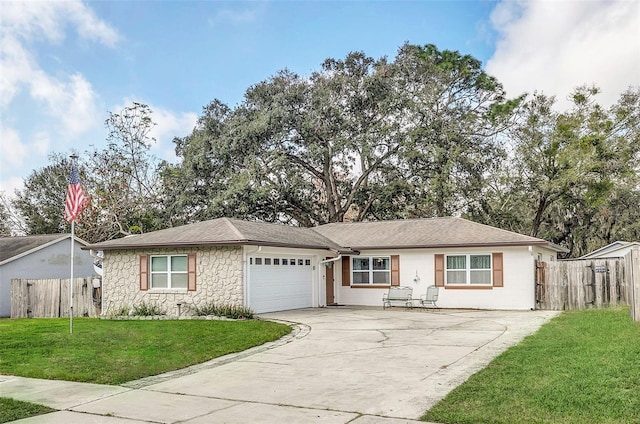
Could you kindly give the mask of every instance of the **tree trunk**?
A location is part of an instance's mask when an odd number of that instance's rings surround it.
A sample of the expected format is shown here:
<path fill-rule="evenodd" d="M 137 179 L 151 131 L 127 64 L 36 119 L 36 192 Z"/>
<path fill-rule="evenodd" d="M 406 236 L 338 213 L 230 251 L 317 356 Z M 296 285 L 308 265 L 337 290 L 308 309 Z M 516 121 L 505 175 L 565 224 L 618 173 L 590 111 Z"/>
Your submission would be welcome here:
<path fill-rule="evenodd" d="M 530 236 L 536 237 L 539 231 L 543 216 L 549 204 L 547 195 L 543 194 L 539 200 L 538 205 L 531 229 Z"/>

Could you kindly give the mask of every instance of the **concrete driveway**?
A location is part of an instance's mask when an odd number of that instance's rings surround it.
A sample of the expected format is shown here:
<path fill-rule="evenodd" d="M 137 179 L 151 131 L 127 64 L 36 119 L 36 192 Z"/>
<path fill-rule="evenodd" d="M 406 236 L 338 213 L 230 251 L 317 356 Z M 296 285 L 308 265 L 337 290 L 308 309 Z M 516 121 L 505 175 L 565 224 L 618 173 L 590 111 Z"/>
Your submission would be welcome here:
<path fill-rule="evenodd" d="M 369 424 L 410 422 L 418 419 L 428 409 L 498 354 L 537 329 L 558 313 L 546 311 L 470 311 L 363 308 L 332 307 L 321 309 L 310 309 L 264 314 L 263 318 L 298 323 L 295 334 L 281 341 L 185 370 L 130 383 L 123 387 L 115 387 L 58 382 L 61 387 L 38 391 L 35 380 L 0 376 L 0 395 L 35 401 L 66 410 L 56 413 L 21 421 L 25 423 L 98 423 L 111 424 L 127 422 L 189 423 L 300 423 L 304 422 Z M 56 404 L 54 392 L 62 393 L 67 388 L 63 402 Z M 77 400 L 73 398 L 71 387 L 78 387 Z"/>

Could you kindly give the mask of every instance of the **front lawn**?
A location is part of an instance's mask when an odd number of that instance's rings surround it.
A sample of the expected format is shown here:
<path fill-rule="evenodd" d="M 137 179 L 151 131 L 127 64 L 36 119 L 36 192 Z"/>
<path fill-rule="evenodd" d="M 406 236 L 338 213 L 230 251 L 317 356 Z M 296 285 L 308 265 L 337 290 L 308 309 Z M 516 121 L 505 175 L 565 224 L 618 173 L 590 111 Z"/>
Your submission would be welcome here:
<path fill-rule="evenodd" d="M 69 334 L 69 319 L 0 319 L 0 373 L 26 377 L 110 384 L 118 384 L 200 363 L 229 353 L 238 352 L 279 338 L 292 331 L 288 325 L 256 320 L 238 321 L 194 320 L 136 320 L 126 321 L 78 318 L 74 320 L 73 334 Z"/>
<path fill-rule="evenodd" d="M 0 423 L 4 423 L 47 413 L 54 412 L 55 410 L 42 405 L 19 401 L 12 399 L 0 397 Z"/>
<path fill-rule="evenodd" d="M 423 420 L 444 423 L 595 423 L 640 423 L 640 323 L 631 322 L 627 308 L 565 312 L 545 325 L 536 333 L 498 357 L 486 368 L 471 376 L 467 382 L 455 389 L 423 416 Z"/>

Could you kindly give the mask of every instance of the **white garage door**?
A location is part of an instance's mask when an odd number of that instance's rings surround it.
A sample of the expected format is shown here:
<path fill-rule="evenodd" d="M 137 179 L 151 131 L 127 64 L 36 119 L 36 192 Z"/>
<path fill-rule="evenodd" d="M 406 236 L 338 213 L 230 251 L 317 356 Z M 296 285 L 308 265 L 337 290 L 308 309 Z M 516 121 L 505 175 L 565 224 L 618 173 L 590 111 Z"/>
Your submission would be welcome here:
<path fill-rule="evenodd" d="M 274 256 L 255 256 L 250 259 L 249 281 L 248 285 L 249 305 L 254 312 L 258 313 L 312 307 L 312 271 L 311 258 L 297 256 Z"/>

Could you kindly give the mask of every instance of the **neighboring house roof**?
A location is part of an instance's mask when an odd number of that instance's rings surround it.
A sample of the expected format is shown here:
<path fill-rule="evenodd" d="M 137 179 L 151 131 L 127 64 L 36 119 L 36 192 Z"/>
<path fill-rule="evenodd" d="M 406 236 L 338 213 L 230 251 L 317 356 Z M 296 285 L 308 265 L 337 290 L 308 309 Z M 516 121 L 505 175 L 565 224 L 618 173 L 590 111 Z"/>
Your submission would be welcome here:
<path fill-rule="evenodd" d="M 608 258 L 622 257 L 626 255 L 630 249 L 636 247 L 640 248 L 640 242 L 633 242 L 617 241 L 587 254 L 579 258 L 580 259 Z"/>
<path fill-rule="evenodd" d="M 181 246 L 188 247 L 211 245 L 254 245 L 322 249 L 331 250 L 342 253 L 352 253 L 357 250 L 439 247 L 499 246 L 521 246 L 540 245 L 558 251 L 566 251 L 566 249 L 538 238 L 523 235 L 458 218 L 444 218 L 328 224 L 313 228 L 292 227 L 287 225 L 245 221 L 228 218 L 216 219 L 99 243 L 86 247 L 97 250 L 110 250 Z"/>
<path fill-rule="evenodd" d="M 28 236 L 6 237 L 0 238 L 0 265 L 7 263 L 30 254 L 34 252 L 61 241 L 70 238 L 71 234 L 51 234 L 47 235 L 36 235 Z M 88 243 L 76 237 L 76 241 L 86 246 Z"/>
<path fill-rule="evenodd" d="M 454 217 L 366 222 L 348 222 L 328 224 L 317 227 L 315 230 L 342 246 L 357 250 L 373 249 L 443 247 L 521 246 L 540 245 L 556 251 L 566 252 L 566 249 L 539 238 L 532 237 Z"/>
<path fill-rule="evenodd" d="M 123 238 L 108 241 L 90 246 L 91 249 L 100 250 L 109 250 L 181 246 L 185 247 L 219 245 L 225 246 L 236 245 L 254 245 L 320 249 L 332 250 L 343 253 L 349 252 L 349 249 L 345 249 L 318 233 L 309 228 L 295 227 L 286 225 L 246 221 L 228 218 L 215 219 Z"/>

